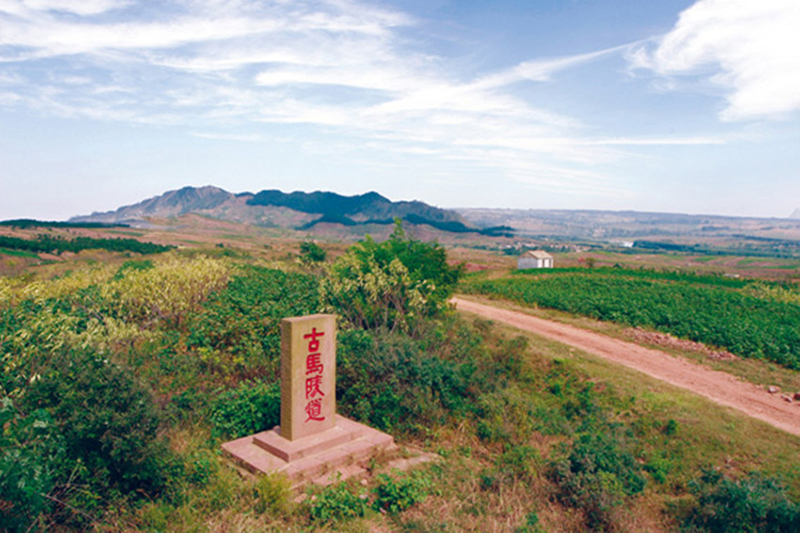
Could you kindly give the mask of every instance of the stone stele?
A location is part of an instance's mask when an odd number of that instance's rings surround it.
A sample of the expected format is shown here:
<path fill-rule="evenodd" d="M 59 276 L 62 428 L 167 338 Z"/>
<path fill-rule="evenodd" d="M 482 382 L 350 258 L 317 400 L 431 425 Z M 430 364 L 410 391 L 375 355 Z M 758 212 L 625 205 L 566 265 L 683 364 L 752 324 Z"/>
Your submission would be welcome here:
<path fill-rule="evenodd" d="M 282 472 L 293 481 L 295 487 L 309 482 L 325 484 L 331 481 L 337 472 L 344 478 L 363 472 L 365 464 L 378 453 L 396 448 L 391 436 L 336 414 L 336 323 L 334 315 L 319 314 L 283 319 L 281 323 L 282 346 L 281 367 L 281 424 L 270 430 L 225 443 L 222 448 L 237 462 L 254 473 Z"/>

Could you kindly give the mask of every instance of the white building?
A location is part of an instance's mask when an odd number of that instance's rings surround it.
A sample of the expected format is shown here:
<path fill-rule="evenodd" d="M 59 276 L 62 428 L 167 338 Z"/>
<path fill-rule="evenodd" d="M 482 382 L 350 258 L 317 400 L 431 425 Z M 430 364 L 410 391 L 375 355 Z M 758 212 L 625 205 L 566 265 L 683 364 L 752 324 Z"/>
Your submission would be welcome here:
<path fill-rule="evenodd" d="M 537 250 L 525 252 L 518 259 L 518 269 L 545 268 L 553 268 L 553 257 L 549 254 L 543 251 Z"/>

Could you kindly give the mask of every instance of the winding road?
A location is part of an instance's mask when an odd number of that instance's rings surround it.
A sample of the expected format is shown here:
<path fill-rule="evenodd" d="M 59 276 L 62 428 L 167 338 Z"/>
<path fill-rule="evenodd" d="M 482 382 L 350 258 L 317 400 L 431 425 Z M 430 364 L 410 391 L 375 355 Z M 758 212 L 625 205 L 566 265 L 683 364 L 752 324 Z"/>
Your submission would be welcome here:
<path fill-rule="evenodd" d="M 742 381 L 727 373 L 710 369 L 701 365 L 659 350 L 648 348 L 569 325 L 539 318 L 521 312 L 503 309 L 454 296 L 451 300 L 459 311 L 470 313 L 557 341 L 641 372 L 657 379 L 700 395 L 720 404 L 737 410 L 789 433 L 800 436 L 800 403 L 790 403 L 756 385 Z"/>

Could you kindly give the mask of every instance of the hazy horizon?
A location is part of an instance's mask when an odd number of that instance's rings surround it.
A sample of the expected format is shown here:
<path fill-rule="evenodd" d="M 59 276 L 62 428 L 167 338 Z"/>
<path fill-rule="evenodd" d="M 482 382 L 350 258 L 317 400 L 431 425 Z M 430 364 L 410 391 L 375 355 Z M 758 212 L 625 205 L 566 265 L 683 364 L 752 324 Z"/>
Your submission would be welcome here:
<path fill-rule="evenodd" d="M 453 0 L 166 1 L 155 4 L 138 0 L 4 0 L 0 10 L 0 219 L 30 218 L 55 220 L 117 209 L 189 184 L 212 184 L 228 191 L 327 190 L 350 196 L 373 190 L 395 201 L 416 199 L 444 208 L 580 209 L 775 218 L 789 218 L 800 206 L 800 6 L 794 0 L 666 0 L 656 3 L 622 0 L 460 2 Z"/>

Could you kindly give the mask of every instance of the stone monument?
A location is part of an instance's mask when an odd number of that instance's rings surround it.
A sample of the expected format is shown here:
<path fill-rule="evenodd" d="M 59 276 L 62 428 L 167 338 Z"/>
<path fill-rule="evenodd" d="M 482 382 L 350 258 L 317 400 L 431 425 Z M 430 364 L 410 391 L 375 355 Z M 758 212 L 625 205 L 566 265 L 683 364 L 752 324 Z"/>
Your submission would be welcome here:
<path fill-rule="evenodd" d="M 270 430 L 225 443 L 222 447 L 233 459 L 253 473 L 283 472 L 297 487 L 309 482 L 328 483 L 336 472 L 344 478 L 363 472 L 365 463 L 376 454 L 395 447 L 391 436 L 336 414 L 336 324 L 334 315 L 319 314 L 283 319 L 281 323 L 281 412 L 280 425 Z"/>

